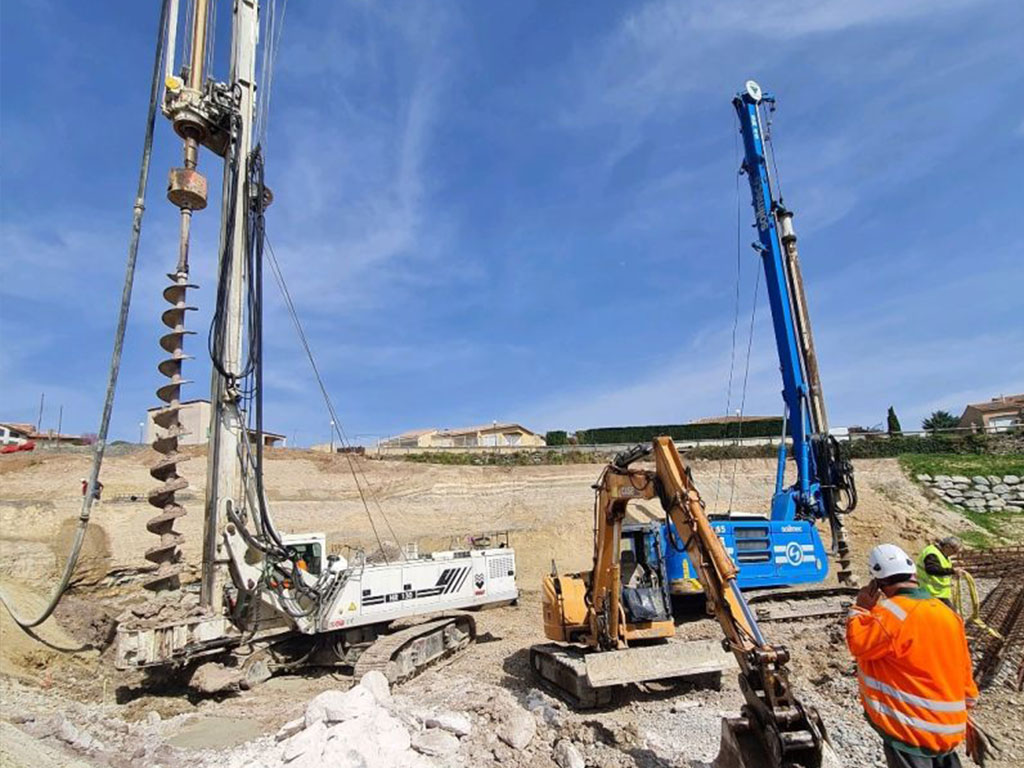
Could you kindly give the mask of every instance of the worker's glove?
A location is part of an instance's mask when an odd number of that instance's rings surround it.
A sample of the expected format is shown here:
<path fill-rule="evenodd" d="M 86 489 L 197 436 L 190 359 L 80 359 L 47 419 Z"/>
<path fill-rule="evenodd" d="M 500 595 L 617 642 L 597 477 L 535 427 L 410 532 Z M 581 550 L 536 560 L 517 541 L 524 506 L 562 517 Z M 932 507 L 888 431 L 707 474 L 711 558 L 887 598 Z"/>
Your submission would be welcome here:
<path fill-rule="evenodd" d="M 971 715 L 969 715 L 966 730 L 966 750 L 967 754 L 977 766 L 984 766 L 986 758 L 992 753 L 998 751 L 998 747 L 993 738 L 980 727 Z"/>

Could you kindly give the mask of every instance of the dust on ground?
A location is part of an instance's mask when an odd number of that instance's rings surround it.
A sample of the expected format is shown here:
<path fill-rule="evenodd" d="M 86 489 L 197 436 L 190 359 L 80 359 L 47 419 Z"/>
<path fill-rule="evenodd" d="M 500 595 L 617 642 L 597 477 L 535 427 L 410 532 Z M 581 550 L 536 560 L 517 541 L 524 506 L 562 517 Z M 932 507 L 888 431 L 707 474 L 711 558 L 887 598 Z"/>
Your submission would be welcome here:
<path fill-rule="evenodd" d="M 578 714 L 539 691 L 528 665 L 528 647 L 543 639 L 537 584 L 554 559 L 561 571 L 588 567 L 592 544 L 592 484 L 601 470 L 599 465 L 508 467 L 438 466 L 289 451 L 269 451 L 266 475 L 274 516 L 282 531 L 324 531 L 329 542 L 370 549 L 377 546 L 351 470 L 372 488 L 389 521 L 375 520 L 387 539 L 417 540 L 423 550 L 462 544 L 471 533 L 509 530 L 516 550 L 522 598 L 517 606 L 478 613 L 480 640 L 474 647 L 398 688 L 393 693 L 402 711 L 463 712 L 475 725 L 452 754 L 432 758 L 439 765 L 552 766 L 566 739 L 590 766 L 707 766 L 716 753 L 720 717 L 737 713 L 741 699 L 735 679 L 727 678 L 721 690 L 633 691 L 614 709 Z M 0 619 L 0 765 L 235 765 L 257 764 L 252 754 L 284 724 L 300 716 L 315 694 L 352 685 L 346 676 L 327 671 L 276 677 L 254 690 L 224 698 L 199 698 L 174 679 L 146 687 L 140 675 L 114 672 L 109 644 L 115 615 L 141 595 L 129 575 L 144 564 L 140 554 L 154 542 L 144 523 L 156 511 L 143 501 L 153 482 L 147 472 L 157 455 L 141 449 L 104 462 L 104 498 L 92 513 L 96 527 L 87 542 L 85 566 L 53 619 L 39 628 L 39 641 L 22 633 L 4 612 Z M 44 604 L 62 561 L 81 502 L 79 478 L 87 473 L 89 456 L 53 454 L 0 460 L 0 580 L 21 611 L 31 614 Z M 880 743 L 862 718 L 840 618 L 766 624 L 771 640 L 790 646 L 794 679 L 806 702 L 818 707 L 847 766 L 880 764 Z M 921 492 L 891 459 L 856 462 L 860 506 L 847 522 L 856 564 L 878 540 L 893 541 L 913 550 L 942 533 L 965 530 L 971 524 Z M 775 461 L 749 459 L 736 462 L 694 462 L 693 473 L 710 511 L 765 511 L 774 483 Z M 1022 696 L 1003 684 L 984 693 L 979 714 L 1002 738 L 1012 758 L 993 765 L 1010 766 L 1024 754 L 1024 728 L 1017 713 Z M 193 485 L 179 496 L 190 513 L 175 526 L 186 535 L 185 558 L 198 562 L 206 455 L 197 449 L 180 469 Z M 529 745 L 517 750 L 494 736 L 493 707 L 532 710 L 539 730 Z M 686 637 L 718 637 L 717 625 L 699 619 L 684 627 Z"/>

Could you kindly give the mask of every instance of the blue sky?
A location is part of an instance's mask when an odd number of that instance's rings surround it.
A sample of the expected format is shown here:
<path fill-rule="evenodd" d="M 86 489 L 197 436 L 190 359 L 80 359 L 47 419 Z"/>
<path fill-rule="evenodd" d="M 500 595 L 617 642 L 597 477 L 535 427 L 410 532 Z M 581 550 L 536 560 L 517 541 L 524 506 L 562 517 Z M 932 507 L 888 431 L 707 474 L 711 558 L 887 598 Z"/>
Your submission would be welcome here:
<path fill-rule="evenodd" d="M 684 421 L 725 412 L 737 272 L 736 124 L 730 98 L 751 77 L 778 96 L 775 137 L 785 201 L 796 211 L 804 273 L 832 424 L 876 424 L 892 403 L 908 429 L 936 407 L 958 412 L 965 402 L 1024 390 L 1024 241 L 1019 224 L 1024 172 L 1024 57 L 1019 53 L 1024 4 L 973 0 L 692 2 L 351 2 L 289 3 L 277 66 L 266 146 L 268 182 L 276 192 L 267 227 L 347 432 L 362 442 L 410 428 L 514 420 L 538 429 Z M 96 431 L 110 353 L 142 138 L 158 2 L 39 0 L 4 6 L 0 37 L 0 419 L 35 421 L 40 392 L 46 392 L 45 428 L 63 404 L 65 431 Z M 180 163 L 180 144 L 160 117 L 132 313 L 112 436 L 133 440 L 158 383 L 160 291 L 174 262 L 177 212 L 164 198 L 166 170 Z M 267 287 L 267 426 L 303 444 L 328 440 L 328 418 L 277 291 Z M 780 378 L 763 294 L 755 323 L 745 410 L 762 415 L 780 412 Z M 193 272 L 199 311 L 190 320 L 204 340 L 214 291 L 217 212 L 213 206 L 194 217 Z M 740 316 L 736 369 L 743 371 L 755 273 L 751 211 L 745 184 L 740 187 Z M 202 341 L 192 341 L 186 397 L 206 397 L 209 378 Z M 228 4 L 220 2 L 218 74 L 225 74 Z M 218 201 L 220 166 L 206 153 L 200 161 Z"/>

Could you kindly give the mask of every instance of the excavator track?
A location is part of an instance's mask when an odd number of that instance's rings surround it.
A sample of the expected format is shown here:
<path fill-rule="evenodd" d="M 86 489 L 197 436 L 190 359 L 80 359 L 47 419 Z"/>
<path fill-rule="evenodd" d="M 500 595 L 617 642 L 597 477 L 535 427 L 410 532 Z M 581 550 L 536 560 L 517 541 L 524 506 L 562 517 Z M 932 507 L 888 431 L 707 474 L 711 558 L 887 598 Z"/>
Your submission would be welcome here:
<path fill-rule="evenodd" d="M 593 687 L 588 680 L 585 654 L 579 649 L 551 643 L 533 646 L 530 650 L 530 659 L 531 667 L 547 689 L 564 699 L 576 710 L 595 709 L 612 705 L 614 700 L 616 689 L 612 687 Z"/>
<path fill-rule="evenodd" d="M 371 670 L 377 670 L 383 673 L 391 684 L 403 682 L 413 677 L 427 667 L 469 646 L 476 638 L 476 621 L 468 614 L 457 614 L 415 625 L 378 637 L 359 657 L 354 666 L 354 677 L 360 679 Z"/>
<path fill-rule="evenodd" d="M 180 547 L 184 537 L 174 529 L 174 520 L 186 514 L 186 510 L 176 501 L 176 493 L 188 487 L 188 481 L 178 474 L 178 465 L 189 458 L 178 453 L 179 438 L 187 433 L 179 422 L 181 386 L 190 382 L 182 378 L 182 363 L 190 357 L 183 352 L 184 336 L 196 333 L 185 329 L 186 313 L 197 309 L 187 304 L 187 290 L 198 286 L 187 283 L 187 274 L 180 272 L 168 276 L 173 283 L 164 289 L 163 296 L 171 306 L 162 313 L 162 321 L 170 330 L 161 337 L 160 346 L 170 355 L 159 362 L 158 369 L 169 381 L 157 389 L 157 397 L 167 404 L 154 414 L 153 419 L 161 431 L 153 443 L 153 449 L 163 456 L 150 470 L 150 475 L 162 484 L 148 493 L 148 502 L 160 511 L 146 523 L 147 530 L 160 538 L 159 543 L 146 550 L 144 557 L 158 567 L 143 585 L 148 589 L 157 592 L 176 590 L 180 585 L 180 574 L 183 570 Z"/>
<path fill-rule="evenodd" d="M 693 684 L 716 689 L 720 687 L 723 671 L 737 668 L 733 656 L 724 651 L 719 641 L 703 640 L 683 641 L 674 639 L 667 642 L 608 651 L 598 651 L 554 643 L 535 645 L 530 650 L 531 667 L 546 687 L 577 709 L 591 709 L 612 705 L 617 691 L 631 684 L 673 683 L 685 680 Z"/>

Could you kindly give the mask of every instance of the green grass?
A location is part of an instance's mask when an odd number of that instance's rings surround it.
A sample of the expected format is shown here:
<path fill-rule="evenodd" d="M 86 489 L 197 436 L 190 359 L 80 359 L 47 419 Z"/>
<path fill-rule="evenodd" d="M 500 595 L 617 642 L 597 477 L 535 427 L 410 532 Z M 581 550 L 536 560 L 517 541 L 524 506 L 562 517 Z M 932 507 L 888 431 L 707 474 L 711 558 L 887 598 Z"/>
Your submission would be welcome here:
<path fill-rule="evenodd" d="M 963 475 L 969 477 L 977 475 L 1013 475 L 1024 476 L 1024 455 L 1018 453 L 1001 455 L 957 454 L 900 454 L 899 460 L 902 467 L 913 479 L 916 474 L 943 475 Z M 1020 513 L 1008 512 L 981 512 L 958 510 L 956 511 L 977 526 L 978 530 L 965 531 L 959 534 L 968 547 L 983 548 L 1002 545 L 1008 540 L 1021 541 L 1021 528 L 1024 518 Z"/>
<path fill-rule="evenodd" d="M 992 512 L 982 513 L 970 511 L 965 511 L 960 513 L 983 530 L 965 532 L 959 535 L 968 546 L 978 548 L 985 548 L 999 545 L 1002 539 L 1019 540 L 1019 535 L 1013 531 L 1014 523 L 1019 523 L 1020 515 L 1016 513 L 998 512 Z"/>
<path fill-rule="evenodd" d="M 1024 453 L 1000 455 L 956 454 L 901 454 L 898 459 L 903 468 L 913 477 L 918 474 L 943 475 L 964 475 L 970 477 L 976 475 L 1013 475 L 1024 476 Z"/>

